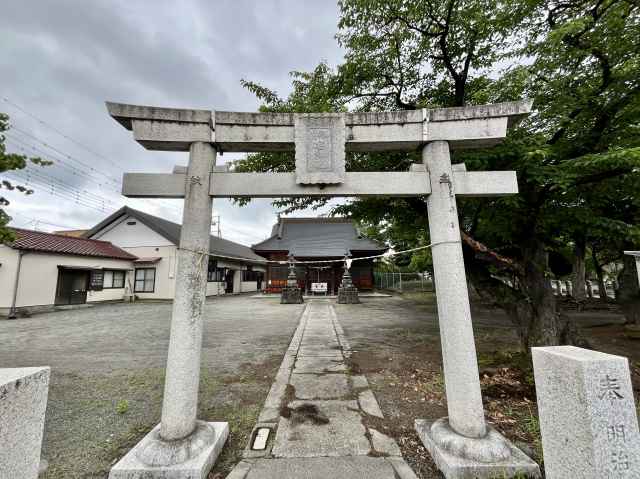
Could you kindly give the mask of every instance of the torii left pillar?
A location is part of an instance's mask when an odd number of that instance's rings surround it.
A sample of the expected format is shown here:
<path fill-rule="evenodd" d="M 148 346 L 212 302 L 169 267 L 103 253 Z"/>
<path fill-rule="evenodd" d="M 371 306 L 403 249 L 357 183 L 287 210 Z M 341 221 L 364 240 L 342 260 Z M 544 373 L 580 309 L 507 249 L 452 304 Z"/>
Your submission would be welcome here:
<path fill-rule="evenodd" d="M 210 194 L 210 175 L 216 160 L 216 151 L 213 145 L 207 142 L 195 142 L 190 145 L 190 155 L 186 178 L 183 223 L 178 254 L 175 295 L 173 306 L 161 423 L 153 430 L 111 469 L 109 479 L 158 478 L 179 477 L 204 479 L 215 462 L 228 437 L 229 427 L 227 422 L 206 422 L 197 420 L 197 410 L 203 328 L 203 311 L 205 304 L 212 202 Z"/>

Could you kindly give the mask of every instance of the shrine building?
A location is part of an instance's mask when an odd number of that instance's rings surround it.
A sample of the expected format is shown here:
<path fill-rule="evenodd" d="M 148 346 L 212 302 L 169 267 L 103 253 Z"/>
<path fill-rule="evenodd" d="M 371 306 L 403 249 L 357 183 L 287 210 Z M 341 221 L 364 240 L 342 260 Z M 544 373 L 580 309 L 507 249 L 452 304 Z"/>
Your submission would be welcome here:
<path fill-rule="evenodd" d="M 284 262 L 280 264 L 271 263 L 267 264 L 266 281 L 266 292 L 279 293 L 286 284 L 289 271 L 286 261 L 291 254 L 297 261 L 312 262 L 296 265 L 296 274 L 299 287 L 310 293 L 314 284 L 326 284 L 329 294 L 336 294 L 343 274 L 343 262 L 322 263 L 322 261 L 343 259 L 348 254 L 352 259 L 383 254 L 388 248 L 382 244 L 365 237 L 348 217 L 317 217 L 315 218 L 280 218 L 273 227 L 270 238 L 252 246 L 255 253 L 269 260 Z M 354 285 L 361 290 L 371 290 L 373 286 L 373 259 L 353 261 L 350 270 Z"/>

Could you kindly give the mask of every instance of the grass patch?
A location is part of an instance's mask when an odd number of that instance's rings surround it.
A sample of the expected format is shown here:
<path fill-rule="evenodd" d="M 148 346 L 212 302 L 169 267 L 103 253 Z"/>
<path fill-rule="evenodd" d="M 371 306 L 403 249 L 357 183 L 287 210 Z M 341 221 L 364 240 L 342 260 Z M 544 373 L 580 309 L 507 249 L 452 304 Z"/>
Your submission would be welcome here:
<path fill-rule="evenodd" d="M 220 407 L 215 409 L 215 415 L 229 422 L 230 432 L 227 442 L 213 469 L 208 477 L 211 479 L 218 479 L 226 476 L 241 459 L 243 451 L 247 445 L 254 426 L 256 424 L 260 410 L 260 405 L 254 405 L 250 406 L 239 404 Z"/>

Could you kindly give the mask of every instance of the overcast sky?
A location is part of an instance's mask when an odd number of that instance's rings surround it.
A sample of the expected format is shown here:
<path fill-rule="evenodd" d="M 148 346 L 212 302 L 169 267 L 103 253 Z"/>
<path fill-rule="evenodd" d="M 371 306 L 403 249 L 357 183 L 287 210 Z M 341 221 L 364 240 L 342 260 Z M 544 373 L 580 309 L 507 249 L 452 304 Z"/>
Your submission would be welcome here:
<path fill-rule="evenodd" d="M 15 218 L 13 225 L 47 230 L 91 227 L 126 202 L 131 206 L 180 223 L 182 200 L 127 200 L 118 194 L 122 172 L 169 172 L 175 163 L 186 164 L 188 154 L 147 151 L 133 141 L 131 134 L 106 115 L 105 100 L 136 104 L 185 108 L 255 111 L 260 106 L 254 96 L 240 86 L 240 79 L 250 79 L 286 95 L 290 88 L 290 70 L 310 70 L 322 59 L 335 66 L 343 56 L 334 38 L 338 18 L 337 5 L 331 0 L 273 0 L 263 1 L 235 0 L 147 1 L 23 0 L 4 3 L 0 17 L 0 111 L 10 115 L 13 128 L 7 136 L 8 150 L 57 161 L 55 165 L 21 174 L 22 181 L 28 181 L 36 193 L 27 197 L 10 193 L 11 206 L 6 210 Z M 248 245 L 267 237 L 277 213 L 268 200 L 258 200 L 243 209 L 225 200 L 214 200 L 214 211 L 221 216 L 222 236 Z M 238 158 L 227 153 L 218 162 Z"/>

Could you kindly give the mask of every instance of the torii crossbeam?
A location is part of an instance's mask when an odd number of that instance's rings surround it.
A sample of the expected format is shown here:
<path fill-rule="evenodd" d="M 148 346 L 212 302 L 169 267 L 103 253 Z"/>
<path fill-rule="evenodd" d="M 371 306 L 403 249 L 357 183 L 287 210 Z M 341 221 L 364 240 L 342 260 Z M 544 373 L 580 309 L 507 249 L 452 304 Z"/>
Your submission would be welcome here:
<path fill-rule="evenodd" d="M 162 108 L 106 103 L 111 116 L 133 133 L 134 139 L 149 150 L 190 151 L 189 164 L 169 174 L 124 174 L 123 194 L 130 197 L 185 198 L 161 425 L 131 451 L 139 464 L 125 458 L 111 470 L 148 471 L 150 462 L 166 453 L 166 444 L 186 452 L 187 457 L 205 456 L 210 461 L 225 433 L 196 419 L 202 333 L 202 313 L 206 288 L 205 257 L 208 251 L 212 197 L 285 197 L 426 196 L 433 258 L 448 410 L 448 417 L 431 424 L 416 420 L 417 432 L 448 479 L 476 472 L 477 477 L 510 476 L 520 473 L 539 475 L 538 466 L 485 423 L 455 196 L 498 196 L 518 193 L 515 172 L 467 172 L 463 165 L 451 165 L 450 149 L 494 146 L 506 136 L 508 128 L 530 112 L 531 102 L 514 102 L 482 106 L 389 112 L 296 114 L 292 113 L 246 113 Z M 289 173 L 236 173 L 215 165 L 217 152 L 296 151 L 296 171 Z M 422 151 L 422 164 L 414 165 L 406 172 L 345 172 L 345 152 Z M 179 468 L 181 463 L 175 456 L 166 467 Z M 193 443 L 206 444 L 197 450 L 189 449 Z M 211 431 L 219 433 L 213 440 Z"/>

